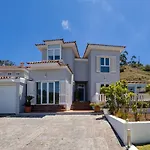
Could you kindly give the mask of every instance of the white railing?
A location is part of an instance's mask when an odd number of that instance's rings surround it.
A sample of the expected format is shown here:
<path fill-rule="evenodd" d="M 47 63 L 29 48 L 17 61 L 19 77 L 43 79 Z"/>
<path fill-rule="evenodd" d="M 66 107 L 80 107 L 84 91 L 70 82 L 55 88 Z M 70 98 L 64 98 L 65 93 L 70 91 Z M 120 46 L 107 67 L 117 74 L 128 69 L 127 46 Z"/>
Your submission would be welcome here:
<path fill-rule="evenodd" d="M 135 94 L 131 99 L 131 101 L 150 101 L 150 95 L 148 94 Z"/>
<path fill-rule="evenodd" d="M 103 94 L 99 94 L 99 101 L 104 102 L 106 102 L 106 96 Z"/>
<path fill-rule="evenodd" d="M 90 101 L 96 103 L 101 102 L 106 102 L 106 96 L 104 94 L 94 93 L 96 94 L 92 97 L 92 101 Z"/>

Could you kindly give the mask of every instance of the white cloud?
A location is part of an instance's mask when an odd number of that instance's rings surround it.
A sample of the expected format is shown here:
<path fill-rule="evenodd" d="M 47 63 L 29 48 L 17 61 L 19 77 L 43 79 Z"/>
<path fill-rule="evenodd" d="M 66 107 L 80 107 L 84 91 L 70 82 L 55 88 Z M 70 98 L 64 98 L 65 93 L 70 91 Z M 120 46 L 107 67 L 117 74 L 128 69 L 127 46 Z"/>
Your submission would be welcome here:
<path fill-rule="evenodd" d="M 61 24 L 63 29 L 66 30 L 67 30 L 71 31 L 70 24 L 68 20 L 62 20 Z"/>

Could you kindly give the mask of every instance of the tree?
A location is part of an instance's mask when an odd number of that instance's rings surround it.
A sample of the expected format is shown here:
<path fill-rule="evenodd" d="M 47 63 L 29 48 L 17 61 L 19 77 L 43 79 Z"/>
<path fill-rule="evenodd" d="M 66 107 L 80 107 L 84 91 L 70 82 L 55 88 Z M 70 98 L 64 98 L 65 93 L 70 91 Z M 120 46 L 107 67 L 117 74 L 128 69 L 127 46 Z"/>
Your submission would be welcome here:
<path fill-rule="evenodd" d="M 2 65 L 7 66 L 14 66 L 16 64 L 12 61 L 8 60 L 0 60 L 0 66 L 4 66 Z"/>
<path fill-rule="evenodd" d="M 137 65 L 136 56 L 134 54 L 131 58 L 131 61 L 129 63 L 132 67 L 136 67 Z"/>
<path fill-rule="evenodd" d="M 121 110 L 122 112 L 123 118 L 127 118 L 127 117 L 126 113 L 127 114 L 129 110 L 129 103 L 131 98 L 134 94 L 128 90 L 127 86 L 127 82 L 122 80 L 123 81 L 119 81 L 114 84 L 109 85 L 109 87 L 103 87 L 101 88 L 101 92 L 106 95 L 107 102 L 106 103 L 108 104 L 110 113 L 115 114 Z"/>
<path fill-rule="evenodd" d="M 150 65 L 145 65 L 143 69 L 145 71 L 150 71 Z"/>
<path fill-rule="evenodd" d="M 121 66 L 126 65 L 127 65 L 127 57 L 128 53 L 129 52 L 125 51 L 120 55 L 120 64 Z"/>

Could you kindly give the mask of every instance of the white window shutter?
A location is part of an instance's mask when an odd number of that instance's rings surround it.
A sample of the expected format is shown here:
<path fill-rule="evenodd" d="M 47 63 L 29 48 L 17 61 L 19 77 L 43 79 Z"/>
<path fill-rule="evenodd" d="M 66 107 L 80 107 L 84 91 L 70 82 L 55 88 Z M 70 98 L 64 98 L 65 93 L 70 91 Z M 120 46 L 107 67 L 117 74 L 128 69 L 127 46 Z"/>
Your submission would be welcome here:
<path fill-rule="evenodd" d="M 96 93 L 100 93 L 100 83 L 96 83 Z"/>
<path fill-rule="evenodd" d="M 100 72 L 100 57 L 98 56 L 96 56 L 96 72 Z"/>
<path fill-rule="evenodd" d="M 116 72 L 117 65 L 116 60 L 116 56 L 112 56 L 111 58 L 110 56 L 110 68 L 111 72 Z"/>
<path fill-rule="evenodd" d="M 60 97 L 59 104 L 66 104 L 66 90 L 67 92 L 66 85 L 66 81 L 61 81 L 59 82 L 60 84 L 60 91 L 59 95 Z"/>
<path fill-rule="evenodd" d="M 31 103 L 32 105 L 36 104 L 36 82 L 32 81 L 27 81 L 27 96 L 31 96 L 35 97 L 33 98 Z"/>

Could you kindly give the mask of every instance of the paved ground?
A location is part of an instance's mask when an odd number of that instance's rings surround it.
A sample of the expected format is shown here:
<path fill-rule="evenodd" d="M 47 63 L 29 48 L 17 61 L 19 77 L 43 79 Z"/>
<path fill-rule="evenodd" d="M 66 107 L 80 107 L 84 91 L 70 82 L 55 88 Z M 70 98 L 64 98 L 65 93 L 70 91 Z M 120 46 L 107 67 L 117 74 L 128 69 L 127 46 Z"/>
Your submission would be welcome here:
<path fill-rule="evenodd" d="M 42 118 L 0 118 L 0 150 L 119 150 L 124 149 L 120 145 L 118 141 L 109 124 L 103 119 L 101 115 L 97 116 L 91 115 L 60 115 L 56 116 L 46 116 Z"/>

